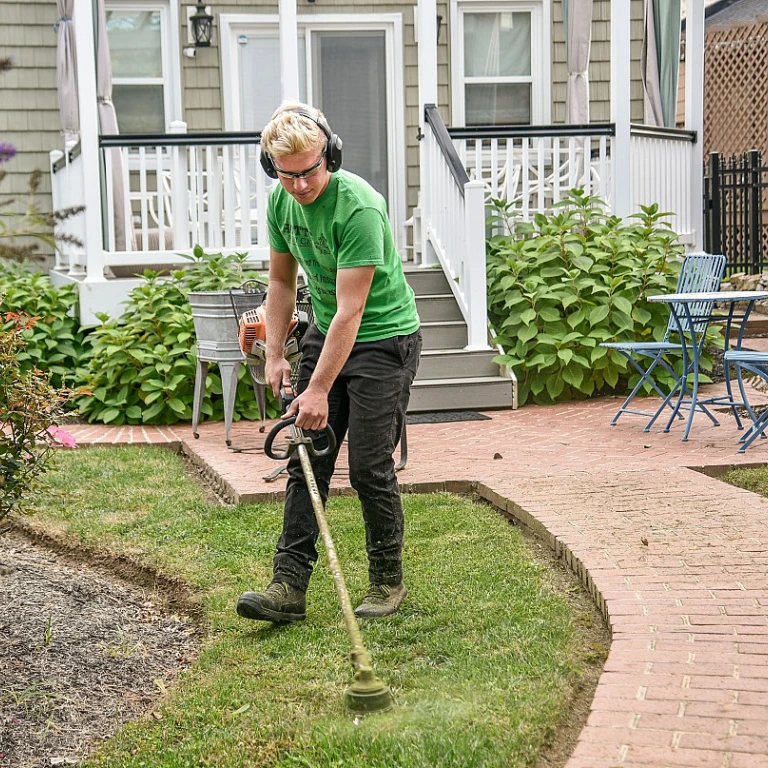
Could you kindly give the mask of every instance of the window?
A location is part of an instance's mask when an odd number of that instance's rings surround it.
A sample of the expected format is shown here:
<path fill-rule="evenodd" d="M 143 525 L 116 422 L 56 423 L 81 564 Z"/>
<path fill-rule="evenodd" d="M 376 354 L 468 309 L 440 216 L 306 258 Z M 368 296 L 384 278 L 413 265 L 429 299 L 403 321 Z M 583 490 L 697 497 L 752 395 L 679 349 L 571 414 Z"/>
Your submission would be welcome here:
<path fill-rule="evenodd" d="M 457 73 L 453 86 L 454 123 L 467 126 L 520 125 L 540 123 L 548 118 L 549 87 L 544 75 L 549 66 L 549 39 L 544 37 L 543 9 L 540 3 L 517 3 L 513 1 L 493 3 L 466 2 L 454 4 L 455 34 L 453 71 Z"/>
<path fill-rule="evenodd" d="M 167 6 L 161 2 L 149 3 L 108 3 L 106 10 L 106 20 L 113 79 L 113 101 L 121 134 L 150 133 L 164 133 L 171 120 L 172 89 L 168 50 L 168 21 Z"/>

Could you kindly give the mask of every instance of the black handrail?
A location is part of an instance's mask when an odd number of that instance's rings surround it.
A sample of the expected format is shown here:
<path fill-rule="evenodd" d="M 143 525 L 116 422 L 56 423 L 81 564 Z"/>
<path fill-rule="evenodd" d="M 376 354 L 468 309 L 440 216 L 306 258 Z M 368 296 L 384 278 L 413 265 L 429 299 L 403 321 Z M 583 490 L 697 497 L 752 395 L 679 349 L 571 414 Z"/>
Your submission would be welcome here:
<path fill-rule="evenodd" d="M 634 137 L 643 137 L 674 140 L 695 143 L 697 139 L 697 135 L 696 131 L 664 127 L 652 126 L 632 123 L 630 127 L 630 134 Z"/>
<path fill-rule="evenodd" d="M 425 121 L 431 126 L 437 143 L 462 196 L 464 195 L 464 185 L 470 181 L 469 177 L 453 144 L 447 128 L 443 122 L 436 105 L 432 104 L 425 104 Z"/>
<path fill-rule="evenodd" d="M 446 129 L 452 139 L 477 139 L 543 137 L 573 137 L 596 136 L 615 136 L 615 123 L 596 123 L 594 124 L 572 125 L 553 125 L 547 126 L 535 125 L 455 127 Z"/>
<path fill-rule="evenodd" d="M 137 147 L 146 146 L 180 146 L 225 145 L 260 144 L 261 132 L 198 132 L 200 133 L 103 135 L 99 137 L 99 148 Z"/>

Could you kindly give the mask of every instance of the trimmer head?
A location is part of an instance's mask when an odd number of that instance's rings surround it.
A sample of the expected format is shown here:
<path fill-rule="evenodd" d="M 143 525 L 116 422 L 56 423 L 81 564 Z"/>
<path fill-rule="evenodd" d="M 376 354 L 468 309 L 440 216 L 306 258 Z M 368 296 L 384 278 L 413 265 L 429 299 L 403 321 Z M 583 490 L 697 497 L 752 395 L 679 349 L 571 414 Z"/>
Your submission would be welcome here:
<path fill-rule="evenodd" d="M 344 697 L 345 704 L 350 711 L 359 714 L 369 714 L 387 711 L 393 706 L 394 700 L 390 688 L 370 670 L 361 670 L 356 673 L 354 681 L 345 692 Z"/>

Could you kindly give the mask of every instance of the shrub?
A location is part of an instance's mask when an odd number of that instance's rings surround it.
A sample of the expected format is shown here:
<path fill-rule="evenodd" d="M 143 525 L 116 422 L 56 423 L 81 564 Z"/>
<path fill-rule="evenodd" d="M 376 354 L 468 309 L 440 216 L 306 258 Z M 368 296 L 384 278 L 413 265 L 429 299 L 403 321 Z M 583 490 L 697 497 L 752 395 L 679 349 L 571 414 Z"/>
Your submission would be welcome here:
<path fill-rule="evenodd" d="M 88 350 L 85 344 L 85 332 L 81 330 L 75 312 L 78 294 L 76 285 L 54 287 L 46 275 L 29 271 L 23 264 L 4 263 L 0 283 L 0 313 L 21 313 L 38 318 L 36 323 L 20 332 L 25 343 L 23 349 L 19 349 L 16 359 L 24 372 L 36 368 L 51 374 L 50 379 L 53 386 L 74 385 L 77 367 L 84 363 Z M 3 329 L 9 331 L 15 327 L 13 319 L 4 325 Z"/>
<path fill-rule="evenodd" d="M 192 417 L 196 357 L 194 325 L 187 295 L 191 291 L 225 290 L 258 275 L 244 266 L 246 255 L 205 254 L 197 247 L 190 266 L 165 278 L 149 271 L 145 272 L 145 280 L 129 294 L 126 311 L 119 320 L 100 314 L 103 324 L 92 331 L 88 338 L 93 348 L 80 382 L 89 392 L 75 399 L 79 412 L 89 420 L 113 424 L 172 424 Z M 204 415 L 219 419 L 223 418 L 222 384 L 217 370 L 214 366 L 209 371 L 201 410 Z M 241 366 L 234 418 L 257 419 L 258 411 L 246 367 Z M 268 416 L 277 415 L 277 408 L 268 400 Z"/>
<path fill-rule="evenodd" d="M 74 442 L 70 435 L 55 425 L 61 415 L 63 405 L 71 393 L 52 386 L 49 375 L 34 368 L 25 370 L 16 362 L 26 347 L 25 334 L 34 328 L 37 319 L 18 313 L 7 313 L 3 315 L 4 324 L 0 331 L 0 520 L 9 514 L 20 502 L 47 467 L 52 447 L 57 444 L 72 446 Z"/>
<path fill-rule="evenodd" d="M 514 369 L 519 381 L 519 403 L 532 399 L 538 403 L 582 398 L 619 387 L 634 386 L 639 377 L 620 353 L 598 346 L 602 341 L 662 339 L 667 326 L 668 308 L 644 301 L 648 295 L 670 292 L 675 286 L 683 248 L 656 205 L 646 207 L 626 221 L 606 214 L 606 203 L 579 190 L 572 190 L 550 215 L 537 214 L 534 223 L 510 224 L 509 206 L 495 200 L 494 224 L 506 226 L 509 234 L 493 236 L 488 243 L 488 280 L 489 316 L 504 353 L 495 360 Z M 659 370 L 658 381 L 670 388 L 669 374 Z M 701 367 L 711 370 L 711 359 L 704 358 Z M 712 329 L 713 341 L 720 331 Z"/>

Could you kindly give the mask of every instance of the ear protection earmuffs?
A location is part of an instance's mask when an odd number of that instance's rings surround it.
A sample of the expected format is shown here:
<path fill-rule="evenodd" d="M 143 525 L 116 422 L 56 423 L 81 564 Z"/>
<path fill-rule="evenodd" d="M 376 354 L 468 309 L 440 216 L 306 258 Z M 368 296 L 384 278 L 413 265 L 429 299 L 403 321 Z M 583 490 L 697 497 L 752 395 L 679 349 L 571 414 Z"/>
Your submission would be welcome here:
<path fill-rule="evenodd" d="M 325 154 L 328 170 L 332 173 L 338 170 L 342 163 L 342 149 L 343 143 L 340 137 L 332 131 L 326 119 L 318 114 L 302 109 L 290 109 L 280 114 L 299 114 L 315 122 L 327 138 Z M 267 176 L 273 179 L 278 179 L 278 173 L 270 155 L 262 149 L 260 156 L 260 163 Z"/>

